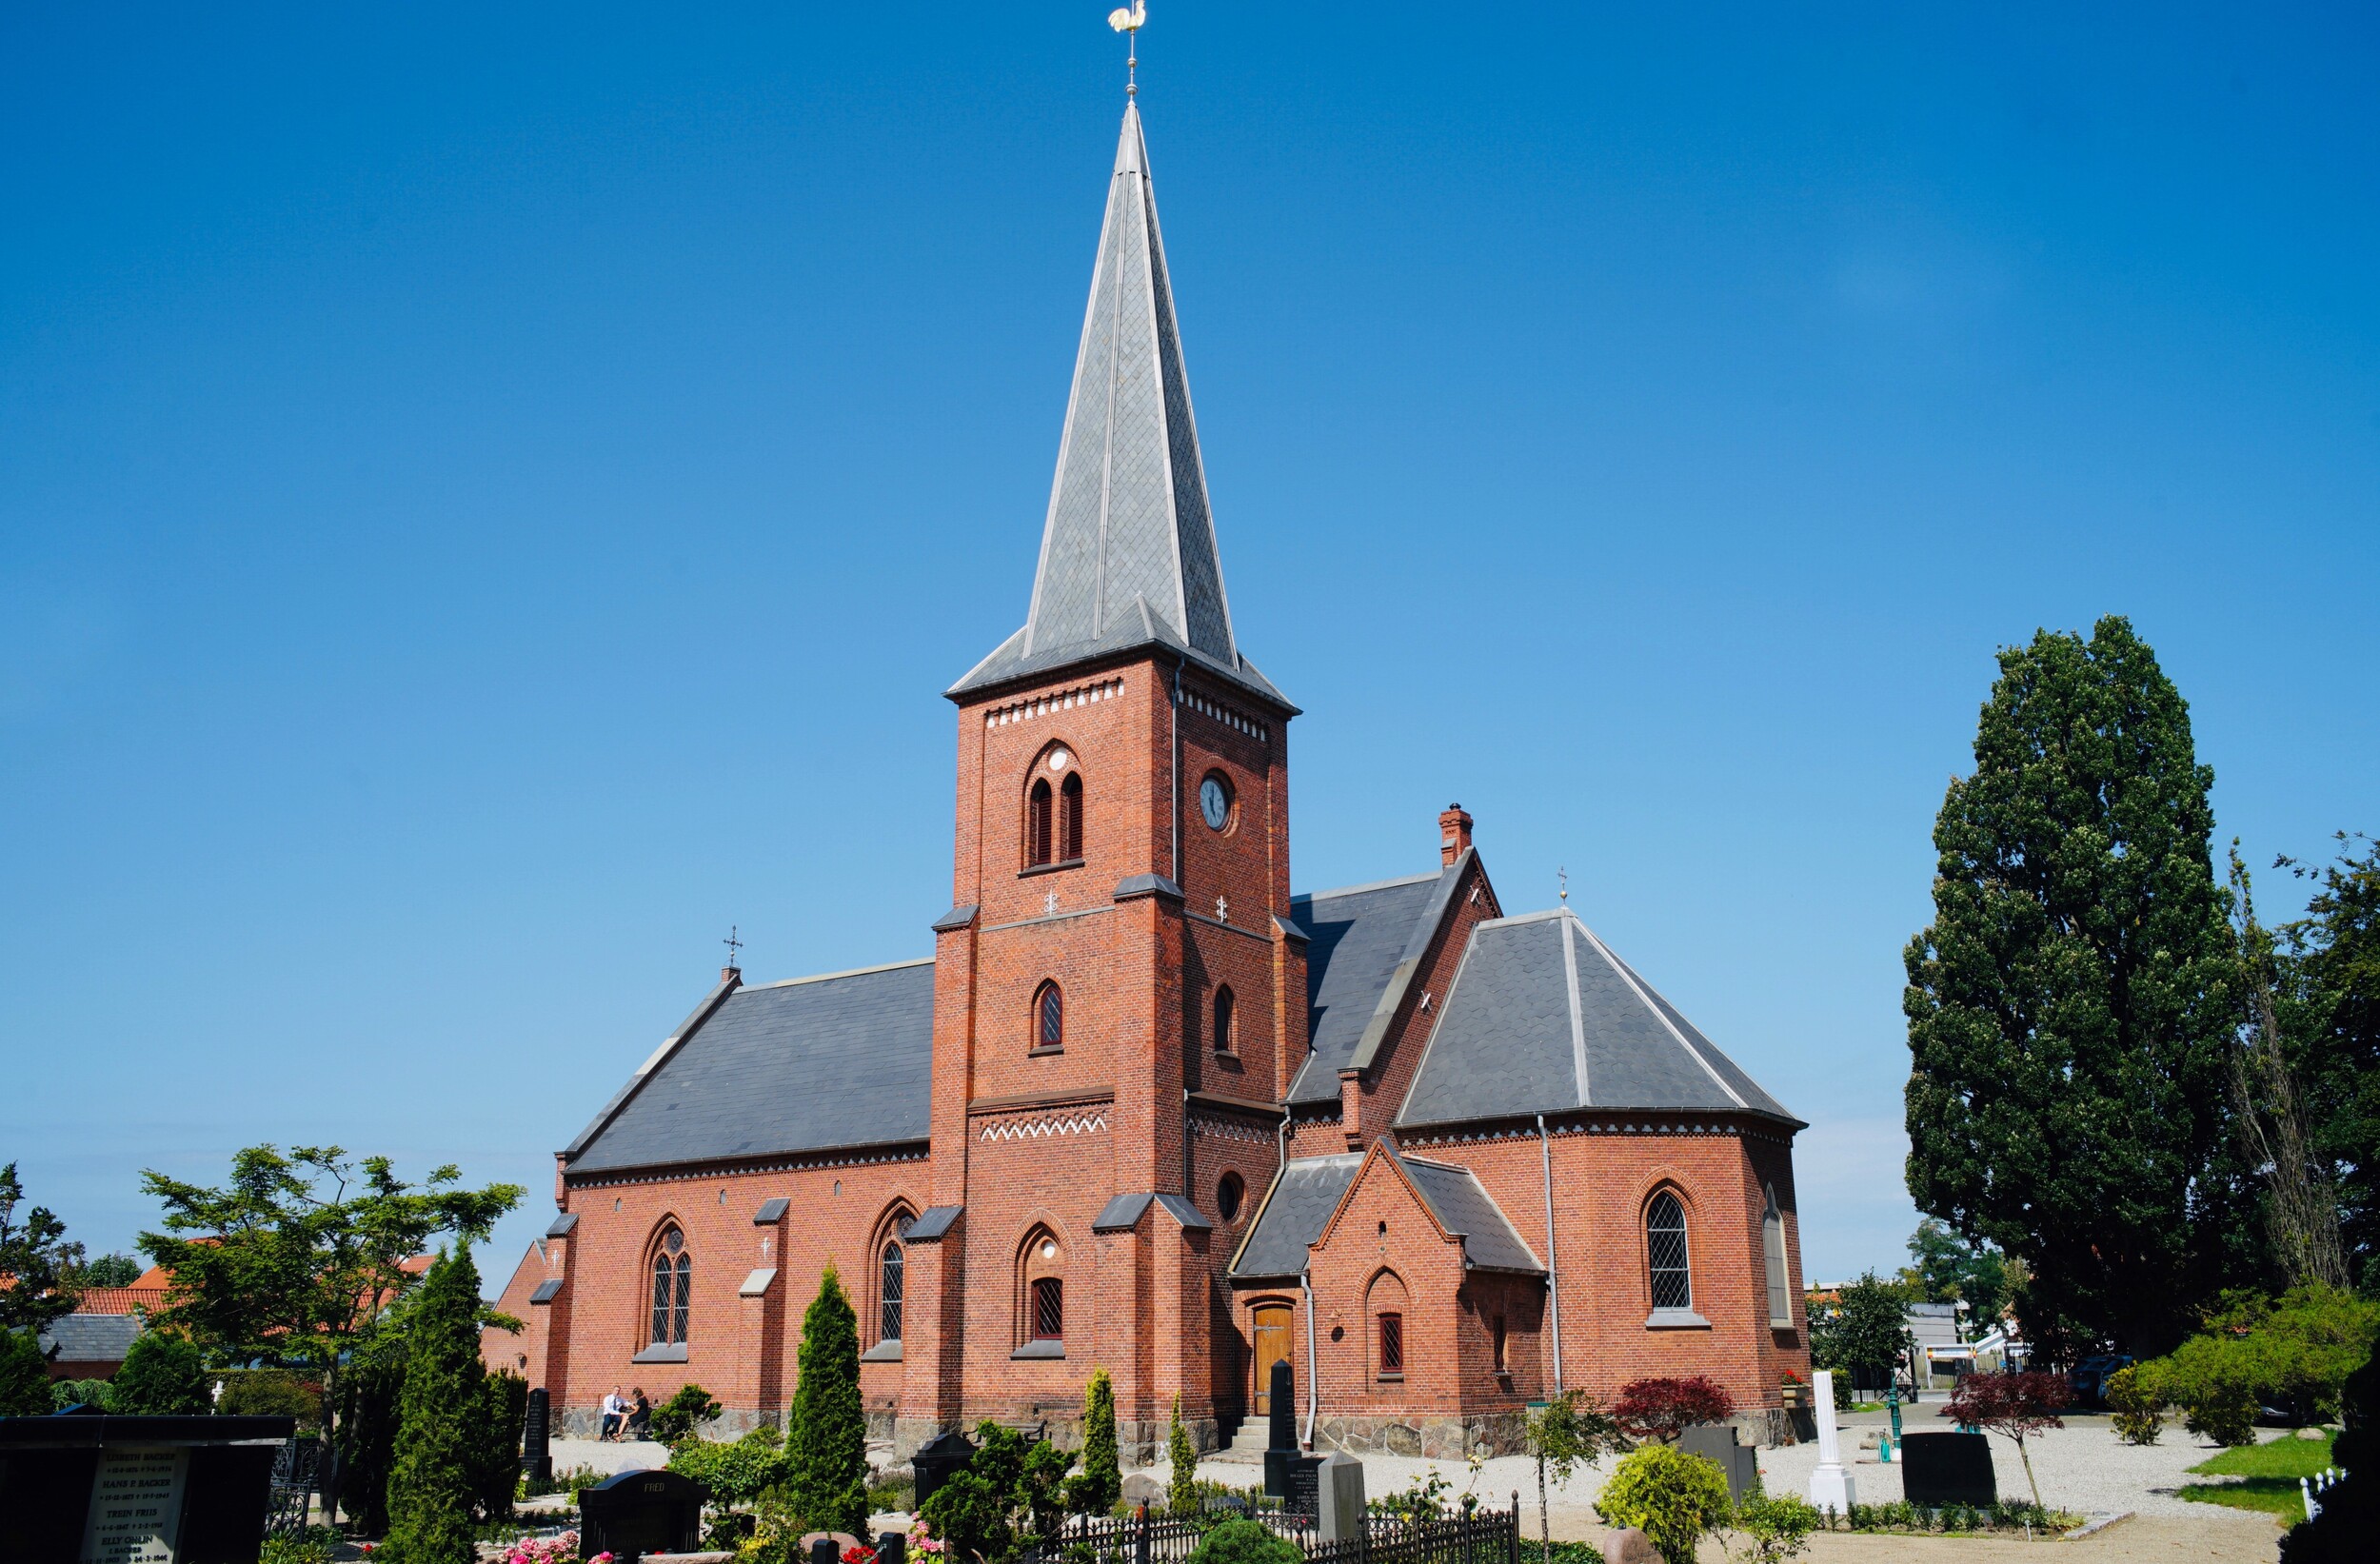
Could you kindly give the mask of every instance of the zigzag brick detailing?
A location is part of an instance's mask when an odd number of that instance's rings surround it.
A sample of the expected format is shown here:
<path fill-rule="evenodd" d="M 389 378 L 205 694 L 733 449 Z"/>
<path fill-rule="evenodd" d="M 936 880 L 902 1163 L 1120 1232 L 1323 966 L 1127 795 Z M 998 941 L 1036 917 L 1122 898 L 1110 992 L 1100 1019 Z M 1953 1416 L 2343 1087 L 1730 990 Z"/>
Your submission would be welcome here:
<path fill-rule="evenodd" d="M 931 954 L 865 970 L 748 985 L 729 968 L 557 1158 L 556 1221 L 523 1258 L 499 1305 L 527 1328 L 486 1336 L 484 1355 L 546 1387 L 561 1428 L 585 1434 L 615 1384 L 660 1398 L 697 1381 L 727 1404 L 722 1434 L 781 1418 L 790 1399 L 801 1314 L 831 1262 L 859 1307 L 870 1429 L 904 1455 L 941 1431 L 985 1417 L 1043 1424 L 1070 1443 L 1092 1369 L 1111 1374 L 1127 1459 L 1154 1458 L 1175 1397 L 1203 1448 L 1261 1410 L 1274 1359 L 1294 1364 L 1299 1423 L 1321 1444 L 1445 1455 L 1515 1446 L 1526 1404 L 1562 1385 L 1605 1395 L 1647 1374 L 1707 1374 L 1727 1386 L 1752 1436 L 1782 1436 L 1781 1379 L 1808 1372 L 1791 1162 L 1796 1120 L 1567 909 L 1507 915 L 1459 804 L 1415 825 L 1414 874 L 1312 895 L 1291 894 L 1287 763 L 1296 706 L 1245 657 L 1228 607 L 1140 117 L 1125 115 L 1025 624 L 946 691 L 958 725 L 950 907 L 930 923 Z M 1772 1205 L 1780 1215 L 1792 1318 L 1770 1319 L 1763 1230 Z"/>

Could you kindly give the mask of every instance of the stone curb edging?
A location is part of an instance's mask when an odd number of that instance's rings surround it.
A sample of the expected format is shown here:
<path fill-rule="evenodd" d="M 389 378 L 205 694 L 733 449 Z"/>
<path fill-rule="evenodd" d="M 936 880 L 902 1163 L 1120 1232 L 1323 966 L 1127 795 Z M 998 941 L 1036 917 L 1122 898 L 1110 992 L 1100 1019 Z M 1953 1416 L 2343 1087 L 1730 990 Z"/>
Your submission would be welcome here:
<path fill-rule="evenodd" d="M 2092 1512 L 2082 1524 L 2063 1534 L 2062 1540 L 2072 1540 L 2087 1537 L 2132 1517 L 2133 1512 Z"/>

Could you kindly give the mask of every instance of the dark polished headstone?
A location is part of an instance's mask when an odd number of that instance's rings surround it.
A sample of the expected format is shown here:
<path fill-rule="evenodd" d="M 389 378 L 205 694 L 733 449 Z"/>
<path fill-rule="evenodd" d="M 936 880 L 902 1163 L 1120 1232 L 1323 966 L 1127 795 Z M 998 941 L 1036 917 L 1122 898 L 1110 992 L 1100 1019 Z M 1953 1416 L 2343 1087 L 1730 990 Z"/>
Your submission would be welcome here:
<path fill-rule="evenodd" d="M 1296 1454 L 1287 1461 L 1281 1494 L 1284 1513 L 1308 1517 L 1318 1516 L 1319 1513 L 1319 1471 L 1323 1458 Z"/>
<path fill-rule="evenodd" d="M 1906 1434 L 1900 1453 L 1905 1497 L 1909 1503 L 1932 1508 L 1956 1504 L 1983 1507 L 1996 1503 L 1996 1483 L 1987 1436 L 1979 1433 L 1936 1432 Z"/>
<path fill-rule="evenodd" d="M 141 1549 L 199 1564 L 255 1558 L 264 1539 L 275 1458 L 295 1430 L 288 1416 L 78 1416 L 0 1417 L 0 1559 L 77 1559 L 93 1550 L 137 1557 Z"/>
<path fill-rule="evenodd" d="M 524 1422 L 523 1469 L 535 1481 L 541 1484 L 549 1483 L 553 1475 L 549 1447 L 550 1424 L 550 1409 L 548 1393 L 543 1386 L 529 1389 Z"/>
<path fill-rule="evenodd" d="M 1278 1495 L 1286 1495 L 1290 1465 L 1298 1454 L 1294 1402 L 1294 1379 L 1289 1361 L 1280 1358 L 1271 1365 L 1268 1391 L 1268 1442 L 1264 1456 L 1264 1492 Z"/>
<path fill-rule="evenodd" d="M 976 1448 L 962 1433 L 954 1430 L 941 1435 L 922 1447 L 911 1459 L 916 1478 L 914 1504 L 921 1512 L 926 1500 L 951 1476 L 968 1467 Z"/>
<path fill-rule="evenodd" d="M 620 1564 L 635 1564 L 646 1553 L 693 1552 L 700 1544 L 702 1507 L 708 1494 L 704 1486 L 679 1473 L 664 1470 L 625 1471 L 580 1494 L 584 1557 L 608 1551 Z"/>

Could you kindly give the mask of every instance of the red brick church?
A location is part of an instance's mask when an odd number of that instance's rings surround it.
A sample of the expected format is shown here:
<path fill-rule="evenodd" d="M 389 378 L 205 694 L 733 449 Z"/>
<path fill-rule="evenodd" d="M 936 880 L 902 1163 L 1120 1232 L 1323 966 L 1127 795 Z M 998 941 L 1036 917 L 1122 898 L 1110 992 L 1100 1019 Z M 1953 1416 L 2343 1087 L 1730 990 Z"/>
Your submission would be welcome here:
<path fill-rule="evenodd" d="M 944 692 L 959 716 L 952 893 L 928 958 L 760 984 L 731 967 L 558 1157 L 555 1220 L 515 1273 L 500 1305 L 528 1327 L 487 1337 L 487 1357 L 547 1388 L 565 1426 L 585 1433 L 611 1387 L 704 1385 L 744 1427 L 788 1405 L 801 1315 L 831 1260 L 859 1306 L 871 1425 L 904 1453 L 941 1430 L 990 1416 L 1070 1430 L 1094 1367 L 1112 1374 L 1127 1456 L 1160 1442 L 1175 1396 L 1203 1447 L 1264 1411 L 1270 1364 L 1292 1362 L 1300 1427 L 1318 1446 L 1449 1455 L 1513 1442 L 1524 1404 L 1567 1386 L 1609 1396 L 1634 1377 L 1704 1373 L 1732 1392 L 1748 1433 L 1775 1436 L 1784 1376 L 1809 1372 L 1797 1268 L 1792 1116 L 1568 909 L 1507 914 L 1458 805 L 1437 818 L 1438 863 L 1362 886 L 1292 893 L 1287 736 L 1299 710 L 1241 652 L 1224 587 L 1140 118 L 1128 108 L 1122 128 L 1025 624 Z"/>

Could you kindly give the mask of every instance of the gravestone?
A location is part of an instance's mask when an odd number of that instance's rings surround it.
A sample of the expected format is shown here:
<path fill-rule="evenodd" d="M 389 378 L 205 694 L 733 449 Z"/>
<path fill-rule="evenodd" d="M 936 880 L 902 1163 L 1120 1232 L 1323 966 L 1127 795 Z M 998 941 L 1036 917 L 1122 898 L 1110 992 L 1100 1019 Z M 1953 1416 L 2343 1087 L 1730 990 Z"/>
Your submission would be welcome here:
<path fill-rule="evenodd" d="M 1814 1372 L 1813 1398 L 1817 1429 L 1818 1463 L 1811 1475 L 1810 1500 L 1816 1509 L 1836 1515 L 1848 1515 L 1855 1499 L 1855 1488 L 1851 1475 L 1843 1463 L 1840 1455 L 1833 1386 L 1833 1371 L 1817 1370 Z"/>
<path fill-rule="evenodd" d="M 1287 1359 L 1279 1359 L 1271 1365 L 1268 1391 L 1268 1442 L 1264 1456 L 1264 1492 L 1278 1495 L 1287 1495 L 1290 1465 L 1299 1456 L 1294 1408 L 1294 1377 Z"/>
<path fill-rule="evenodd" d="M 1321 1458 L 1304 1455 L 1294 1455 L 1285 1465 L 1281 1494 L 1283 1513 L 1305 1517 L 1317 1516 L 1319 1506 L 1319 1471 Z"/>
<path fill-rule="evenodd" d="M 630 1470 L 618 1475 L 580 1494 L 584 1557 L 608 1551 L 620 1564 L 636 1564 L 645 1554 L 689 1552 L 699 1547 L 702 1506 L 708 1494 L 704 1486 L 679 1473 L 663 1470 Z"/>
<path fill-rule="evenodd" d="M 1121 1487 L 1121 1498 L 1127 1505 L 1149 1504 L 1162 1506 L 1166 1500 L 1167 1486 L 1164 1480 L 1149 1473 L 1137 1473 L 1123 1477 Z"/>
<path fill-rule="evenodd" d="M 553 1474 L 549 1450 L 550 1412 L 548 1392 L 542 1386 L 529 1389 L 524 1423 L 523 1469 L 536 1483 L 549 1484 Z"/>
<path fill-rule="evenodd" d="M 905 1564 L 906 1534 L 896 1531 L 887 1531 L 879 1535 L 876 1546 L 877 1564 Z"/>
<path fill-rule="evenodd" d="M 1341 1452 L 1336 1452 L 1320 1460 L 1318 1472 L 1319 1503 L 1318 1525 L 1320 1541 L 1329 1542 L 1352 1538 L 1364 1534 L 1365 1495 L 1362 1461 Z"/>
<path fill-rule="evenodd" d="M 1732 1502 L 1740 1502 L 1758 1483 L 1756 1450 L 1738 1443 L 1736 1428 L 1731 1424 L 1701 1424 L 1686 1427 L 1679 1435 L 1678 1448 L 1682 1451 L 1701 1455 L 1716 1464 L 1726 1475 Z"/>
<path fill-rule="evenodd" d="M 927 1499 L 951 1476 L 967 1468 L 975 1452 L 975 1446 L 961 1433 L 955 1430 L 940 1435 L 921 1448 L 912 1458 L 915 1480 L 915 1505 L 921 1513 Z"/>
<path fill-rule="evenodd" d="M 0 1560 L 90 1560 L 94 1564 L 149 1564 L 152 1561 L 254 1559 L 264 1539 L 274 1461 L 295 1430 L 289 1416 L 103 1416 L 0 1417 Z"/>
<path fill-rule="evenodd" d="M 1903 1484 L 1908 1503 L 1934 1508 L 1955 1504 L 1984 1507 L 1996 1503 L 1996 1483 L 1987 1436 L 1979 1433 L 1932 1432 L 1905 1434 L 1902 1444 Z"/>

